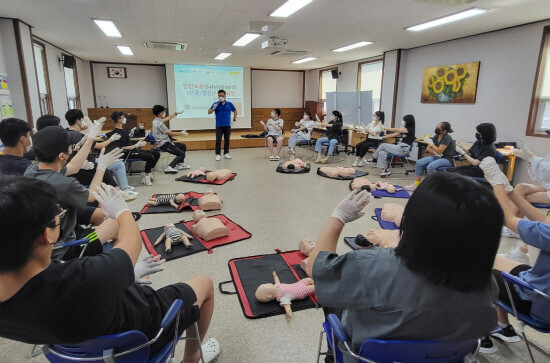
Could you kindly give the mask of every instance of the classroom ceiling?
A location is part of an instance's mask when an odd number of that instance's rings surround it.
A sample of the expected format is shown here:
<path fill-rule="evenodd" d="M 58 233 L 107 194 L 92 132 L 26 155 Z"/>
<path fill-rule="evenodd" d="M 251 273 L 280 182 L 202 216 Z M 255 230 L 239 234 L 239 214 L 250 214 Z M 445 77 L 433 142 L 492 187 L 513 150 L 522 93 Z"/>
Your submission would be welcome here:
<path fill-rule="evenodd" d="M 286 0 L 36 0 L 0 0 L 0 16 L 20 19 L 33 26 L 33 34 L 50 42 L 86 60 L 115 62 L 240 65 L 258 68 L 291 69 L 311 69 L 380 55 L 385 51 L 401 48 L 406 49 L 550 18 L 550 0 L 316 0 L 287 18 L 272 18 L 267 15 Z M 419 32 L 405 31 L 405 27 L 417 24 L 473 7 L 489 9 L 487 13 L 465 20 Z M 265 33 L 246 47 L 238 48 L 230 45 L 249 29 L 252 22 L 282 22 L 271 32 Z M 261 50 L 261 43 L 270 36 L 287 39 L 286 50 L 306 51 L 305 55 L 290 57 L 273 56 Z M 121 33 L 123 38 L 107 38 L 93 22 L 92 18 L 113 20 Z M 142 44 L 150 41 L 187 43 L 187 50 L 182 52 L 149 49 Z M 330 52 L 333 49 L 363 40 L 376 42 L 369 46 L 341 53 Z M 131 46 L 135 56 L 122 56 L 115 45 Z M 290 63 L 305 56 L 318 57 L 315 61 L 297 65 Z M 223 61 L 213 60 L 219 52 L 232 52 L 232 56 Z"/>

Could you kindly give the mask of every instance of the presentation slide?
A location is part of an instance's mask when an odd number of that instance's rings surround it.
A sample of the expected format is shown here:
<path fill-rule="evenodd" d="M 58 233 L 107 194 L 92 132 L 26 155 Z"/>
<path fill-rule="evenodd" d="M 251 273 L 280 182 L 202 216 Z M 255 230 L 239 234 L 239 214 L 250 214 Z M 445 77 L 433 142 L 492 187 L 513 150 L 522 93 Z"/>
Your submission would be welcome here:
<path fill-rule="evenodd" d="M 170 121 L 169 127 L 174 130 L 210 130 L 215 129 L 215 114 L 208 115 L 208 111 L 212 104 L 218 101 L 217 91 L 221 89 L 226 91 L 226 100 L 232 102 L 237 110 L 239 116 L 233 128 L 251 128 L 250 101 L 251 86 L 250 75 L 250 67 L 224 66 L 167 64 L 166 69 L 168 100 L 168 105 L 170 112 L 179 111 L 185 111 Z"/>

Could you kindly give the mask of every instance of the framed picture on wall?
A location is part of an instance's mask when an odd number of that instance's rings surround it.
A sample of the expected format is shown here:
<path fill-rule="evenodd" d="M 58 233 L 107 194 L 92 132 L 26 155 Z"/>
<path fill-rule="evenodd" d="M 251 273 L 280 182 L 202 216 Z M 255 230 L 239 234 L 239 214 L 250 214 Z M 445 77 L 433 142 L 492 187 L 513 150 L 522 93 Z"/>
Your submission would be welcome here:
<path fill-rule="evenodd" d="M 435 67 L 424 68 L 421 97 L 421 103 L 451 103 L 474 104 L 476 101 L 478 74 L 479 74 L 480 61 L 459 64 L 447 65 Z"/>
<path fill-rule="evenodd" d="M 124 67 L 107 67 L 108 73 L 108 77 L 111 78 L 127 78 L 126 68 Z"/>

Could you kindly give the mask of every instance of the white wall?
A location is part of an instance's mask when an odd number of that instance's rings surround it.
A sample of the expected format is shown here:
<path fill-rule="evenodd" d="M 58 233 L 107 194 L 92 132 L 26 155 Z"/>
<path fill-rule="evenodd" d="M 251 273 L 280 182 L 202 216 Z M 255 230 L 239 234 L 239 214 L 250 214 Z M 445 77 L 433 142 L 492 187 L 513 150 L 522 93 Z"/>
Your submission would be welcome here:
<path fill-rule="evenodd" d="M 90 68 L 90 62 L 76 58 L 76 65 L 79 87 L 80 99 L 82 112 L 86 115 L 88 108 L 93 108 L 94 104 L 92 84 Z"/>
<path fill-rule="evenodd" d="M 493 122 L 497 129 L 498 141 L 518 141 L 524 138 L 536 154 L 545 155 L 550 152 L 550 140 L 544 138 L 526 137 L 525 133 L 543 30 L 550 22 L 543 22 L 442 43 L 404 51 L 402 55 L 397 108 L 397 115 L 412 114 L 416 117 L 417 135 L 431 134 L 439 121 L 449 121 L 455 131 L 453 137 L 473 141 L 476 125 L 483 122 Z M 421 104 L 420 99 L 423 68 L 448 64 L 456 64 L 471 61 L 481 61 L 478 83 L 476 103 L 467 105 L 455 104 Z M 526 180 L 525 166 L 520 161 L 515 176 L 514 182 Z"/>
<path fill-rule="evenodd" d="M 53 109 L 53 113 L 61 119 L 62 126 L 69 127 L 64 117 L 66 112 L 68 111 L 68 106 L 64 70 L 62 64 L 59 60 L 62 56 L 62 51 L 58 48 L 46 43 L 41 42 L 45 45 L 46 58 L 48 70 Z"/>
<path fill-rule="evenodd" d="M 319 102 L 319 69 L 311 70 L 306 71 L 305 76 L 305 101 L 312 101 Z"/>
<path fill-rule="evenodd" d="M 130 108 L 151 107 L 155 104 L 168 105 L 166 75 L 164 65 L 153 66 L 145 65 L 129 65 L 93 63 L 93 73 L 95 85 L 96 97 L 101 96 L 105 107 L 105 95 L 110 108 Z M 108 78 L 107 67 L 126 67 L 127 78 Z M 100 107 L 99 99 L 96 106 Z"/>
<path fill-rule="evenodd" d="M 272 107 L 283 108 L 299 108 L 303 107 L 303 81 L 304 73 L 292 71 L 277 71 L 251 70 L 252 94 L 252 108 L 268 108 Z"/>
<path fill-rule="evenodd" d="M 384 64 L 382 80 L 381 105 L 381 109 L 385 115 L 385 125 L 391 126 L 394 89 L 395 85 L 396 64 L 398 51 L 394 50 L 395 51 L 386 52 L 384 56 Z M 396 123 L 400 125 L 400 120 L 396 119 Z"/>

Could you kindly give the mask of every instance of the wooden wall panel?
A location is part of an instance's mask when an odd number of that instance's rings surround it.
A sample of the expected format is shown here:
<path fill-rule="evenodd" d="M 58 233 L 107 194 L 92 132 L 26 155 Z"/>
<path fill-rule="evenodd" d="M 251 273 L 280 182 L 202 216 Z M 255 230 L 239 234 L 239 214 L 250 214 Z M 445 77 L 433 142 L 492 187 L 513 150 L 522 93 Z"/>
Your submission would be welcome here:
<path fill-rule="evenodd" d="M 152 130 L 152 122 L 154 118 L 151 107 L 147 108 L 87 108 L 88 115 L 91 120 L 96 120 L 102 117 L 107 117 L 103 130 L 109 130 L 114 129 L 114 123 L 110 117 L 111 113 L 115 111 L 121 111 L 126 114 L 130 114 L 136 116 L 136 123 L 144 122 L 146 130 Z"/>

